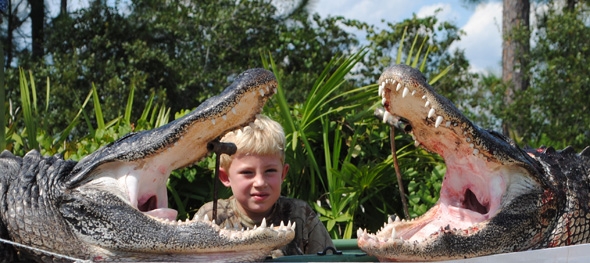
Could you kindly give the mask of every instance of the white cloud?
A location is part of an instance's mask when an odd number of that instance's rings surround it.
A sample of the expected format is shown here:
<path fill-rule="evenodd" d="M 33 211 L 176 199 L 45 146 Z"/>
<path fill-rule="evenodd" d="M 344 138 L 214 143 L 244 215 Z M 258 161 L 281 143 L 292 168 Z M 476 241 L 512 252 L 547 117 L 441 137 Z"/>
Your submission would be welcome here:
<path fill-rule="evenodd" d="M 350 19 L 354 19 L 378 26 L 382 25 L 381 20 L 385 20 L 387 22 L 397 22 L 407 18 L 411 17 L 412 11 L 416 8 L 419 1 L 411 3 L 403 0 L 391 0 L 387 1 L 371 0 L 322 0 L 314 4 L 313 12 L 319 13 L 322 17 L 333 16 L 342 16 Z"/>
<path fill-rule="evenodd" d="M 416 14 L 418 17 L 423 18 L 429 16 L 436 15 L 440 22 L 441 21 L 452 21 L 457 18 L 456 17 L 453 13 L 452 6 L 448 3 L 436 3 L 436 4 L 424 6 L 420 8 Z"/>
<path fill-rule="evenodd" d="M 490 71 L 494 73 L 499 73 L 501 60 L 502 48 L 502 34 L 501 30 L 502 16 L 502 2 L 490 2 L 492 3 L 479 4 L 467 22 L 461 29 L 467 33 L 454 47 L 464 50 L 466 56 L 469 60 L 472 66 L 472 70 L 480 72 L 485 71 Z"/>

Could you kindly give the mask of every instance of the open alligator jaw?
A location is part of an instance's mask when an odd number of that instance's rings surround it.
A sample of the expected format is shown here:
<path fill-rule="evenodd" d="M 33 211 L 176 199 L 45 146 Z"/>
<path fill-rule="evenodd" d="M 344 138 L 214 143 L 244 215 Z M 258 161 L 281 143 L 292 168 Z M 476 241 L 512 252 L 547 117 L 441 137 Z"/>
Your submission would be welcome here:
<path fill-rule="evenodd" d="M 421 217 L 408 221 L 393 217 L 375 236 L 360 229 L 357 234 L 359 245 L 362 249 L 382 259 L 391 260 L 424 260 L 425 258 L 403 255 L 415 253 L 408 251 L 417 250 L 417 246 L 427 246 L 444 233 L 467 236 L 479 231 L 501 210 L 502 202 L 506 202 L 518 188 L 537 184 L 531 178 L 524 176 L 527 172 L 521 166 L 515 165 L 514 157 L 502 151 L 510 146 L 492 134 L 482 131 L 463 116 L 449 100 L 435 93 L 418 70 L 402 65 L 397 65 L 387 69 L 379 79 L 379 94 L 382 98 L 382 103 L 385 109 L 384 120 L 401 127 L 414 138 L 415 144 L 442 156 L 447 167 L 440 194 L 440 198 L 436 205 Z M 383 255 L 382 251 L 389 251 L 389 255 Z"/>
<path fill-rule="evenodd" d="M 167 181 L 171 171 L 190 165 L 200 160 L 208 154 L 207 143 L 222 136 L 227 132 L 250 124 L 269 98 L 276 92 L 276 81 L 272 73 L 261 69 L 251 69 L 237 76 L 235 82 L 222 93 L 205 101 L 192 112 L 168 124 L 150 131 L 146 131 L 128 135 L 83 159 L 78 166 L 83 167 L 71 184 L 83 182 L 80 187 L 99 189 L 114 194 L 131 206 L 146 215 L 160 219 L 175 220 L 177 216 L 177 210 L 168 208 Z"/>

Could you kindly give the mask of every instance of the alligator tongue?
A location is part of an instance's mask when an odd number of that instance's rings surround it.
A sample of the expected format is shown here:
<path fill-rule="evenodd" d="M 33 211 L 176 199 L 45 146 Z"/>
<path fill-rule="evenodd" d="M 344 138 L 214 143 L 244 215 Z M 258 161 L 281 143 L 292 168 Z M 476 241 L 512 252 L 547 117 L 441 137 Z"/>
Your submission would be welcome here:
<path fill-rule="evenodd" d="M 178 212 L 176 210 L 168 208 L 160 208 L 152 210 L 142 213 L 155 217 L 167 219 L 172 221 L 175 220 L 176 220 Z"/>

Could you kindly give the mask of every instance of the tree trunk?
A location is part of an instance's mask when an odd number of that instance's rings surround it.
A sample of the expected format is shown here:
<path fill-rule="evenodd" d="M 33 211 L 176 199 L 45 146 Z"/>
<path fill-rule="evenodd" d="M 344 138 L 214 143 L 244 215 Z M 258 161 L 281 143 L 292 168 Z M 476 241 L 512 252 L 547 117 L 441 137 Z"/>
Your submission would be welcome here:
<path fill-rule="evenodd" d="M 44 21 L 45 19 L 44 0 L 29 0 L 31 11 L 30 15 L 32 28 L 31 32 L 32 38 L 32 54 L 34 59 L 39 59 L 43 57 L 44 53 L 43 43 L 44 39 Z"/>
<path fill-rule="evenodd" d="M 60 3 L 60 15 L 66 15 L 67 13 L 67 0 L 61 0 Z"/>
<path fill-rule="evenodd" d="M 529 26 L 530 4 L 529 0 L 503 0 L 503 7 L 502 30 L 503 37 L 502 72 L 502 81 L 508 85 L 505 96 L 505 102 L 507 106 L 513 103 L 515 92 L 522 91 L 528 88 L 529 82 L 526 72 L 527 68 L 527 55 L 530 51 L 530 30 Z M 504 121 L 503 125 L 503 131 L 504 135 L 509 136 L 511 130 L 510 123 Z"/>

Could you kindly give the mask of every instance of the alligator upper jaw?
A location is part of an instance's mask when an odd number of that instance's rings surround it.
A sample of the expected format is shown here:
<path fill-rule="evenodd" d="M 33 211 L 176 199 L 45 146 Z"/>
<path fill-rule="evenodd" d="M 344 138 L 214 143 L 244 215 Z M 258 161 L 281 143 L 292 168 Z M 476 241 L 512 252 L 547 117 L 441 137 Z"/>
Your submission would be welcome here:
<path fill-rule="evenodd" d="M 81 160 L 74 168 L 65 184 L 68 193 L 60 209 L 75 234 L 86 243 L 93 244 L 102 251 L 112 251 L 115 255 L 111 259 L 118 258 L 125 253 L 137 259 L 137 254 L 148 253 L 148 259 L 156 259 L 161 253 L 173 253 L 181 255 L 200 253 L 257 250 L 268 252 L 289 242 L 294 236 L 294 225 L 282 226 L 246 231 L 221 229 L 213 223 L 199 219 L 183 222 L 176 221 L 177 212 L 167 206 L 168 201 L 166 184 L 171 171 L 193 164 L 208 154 L 207 144 L 228 132 L 245 126 L 254 120 L 266 102 L 276 91 L 276 79 L 271 72 L 261 69 L 253 69 L 240 74 L 231 86 L 227 88 L 219 95 L 207 100 L 190 113 L 164 126 L 151 130 L 128 135 L 115 142 L 100 149 Z"/>
<path fill-rule="evenodd" d="M 415 139 L 415 144 L 442 156 L 447 167 L 437 204 L 422 216 L 410 221 L 392 219 L 375 236 L 359 229 L 357 235 L 360 248 L 381 259 L 395 261 L 405 260 L 410 261 L 440 260 L 476 256 L 482 254 L 457 254 L 442 252 L 450 249 L 451 240 L 463 240 L 470 243 L 469 237 L 482 239 L 481 232 L 509 203 L 517 202 L 520 195 L 540 191 L 541 186 L 537 178 L 533 177 L 529 157 L 521 151 L 499 136 L 480 129 L 464 117 L 449 100 L 435 93 L 418 70 L 402 65 L 396 65 L 383 73 L 379 81 L 379 90 L 385 110 L 384 119 L 401 127 Z M 482 249 L 480 253 L 491 253 L 489 249 Z"/>

